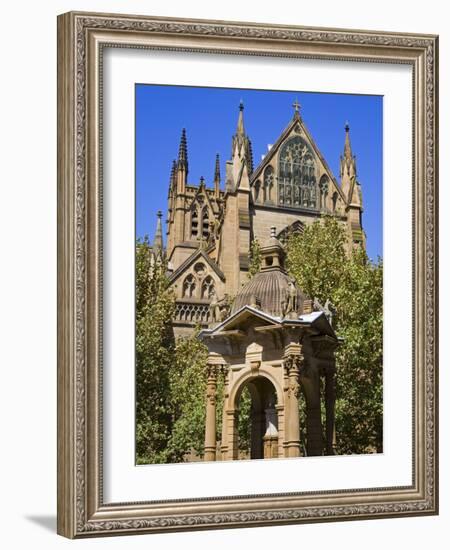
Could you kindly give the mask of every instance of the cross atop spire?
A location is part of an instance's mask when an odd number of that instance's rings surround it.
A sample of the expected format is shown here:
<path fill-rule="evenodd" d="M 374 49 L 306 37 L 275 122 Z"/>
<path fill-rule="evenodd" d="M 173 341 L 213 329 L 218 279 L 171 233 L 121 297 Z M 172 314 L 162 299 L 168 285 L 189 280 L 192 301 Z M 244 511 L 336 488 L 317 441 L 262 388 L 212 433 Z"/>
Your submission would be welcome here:
<path fill-rule="evenodd" d="M 350 128 L 349 123 L 347 120 L 344 127 L 345 129 L 345 138 L 343 156 L 341 156 L 341 180 L 346 175 L 350 178 L 356 178 L 356 160 L 354 154 L 353 156 L 350 140 Z"/>
<path fill-rule="evenodd" d="M 345 123 L 345 132 L 346 132 L 345 136 L 344 153 L 344 157 L 349 160 L 353 158 L 350 141 L 349 130 L 350 128 L 348 120 Z"/>
<path fill-rule="evenodd" d="M 243 101 L 241 98 L 239 105 L 239 113 L 237 129 L 237 134 L 243 136 L 245 135 L 244 122 L 243 118 L 243 114 L 244 106 Z"/>
<path fill-rule="evenodd" d="M 300 115 L 300 111 L 301 105 L 298 101 L 298 99 L 297 97 L 292 105 L 294 108 L 294 118 L 298 118 Z"/>

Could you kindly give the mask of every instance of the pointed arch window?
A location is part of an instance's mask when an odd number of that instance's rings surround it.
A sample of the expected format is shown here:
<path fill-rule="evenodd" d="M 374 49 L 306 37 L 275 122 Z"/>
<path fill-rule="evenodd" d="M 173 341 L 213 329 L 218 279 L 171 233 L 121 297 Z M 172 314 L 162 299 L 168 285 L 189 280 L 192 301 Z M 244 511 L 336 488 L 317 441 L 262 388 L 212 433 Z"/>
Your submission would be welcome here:
<path fill-rule="evenodd" d="M 206 205 L 203 209 L 202 214 L 202 236 L 203 238 L 207 238 L 209 234 L 209 215 L 208 208 Z"/>
<path fill-rule="evenodd" d="M 191 274 L 185 278 L 185 279 L 183 283 L 183 297 L 188 298 L 190 298 L 194 296 L 196 287 L 195 277 Z"/>
<path fill-rule="evenodd" d="M 337 207 L 338 195 L 339 194 L 335 191 L 333 194 L 332 198 L 332 202 L 333 206 L 332 205 L 333 212 L 335 212 Z"/>
<path fill-rule="evenodd" d="M 194 208 L 191 213 L 191 235 L 194 239 L 198 237 L 199 223 L 199 219 L 197 207 L 194 207 Z"/>
<path fill-rule="evenodd" d="M 201 298 L 205 299 L 211 299 L 214 291 L 214 281 L 211 276 L 207 276 L 204 280 L 202 284 Z"/>
<path fill-rule="evenodd" d="M 327 208 L 326 203 L 327 198 L 329 189 L 329 180 L 328 176 L 325 174 L 321 177 L 319 185 L 320 197 L 320 207 L 323 211 Z"/>
<path fill-rule="evenodd" d="M 278 183 L 278 203 L 285 207 L 309 208 L 313 209 L 317 208 L 317 184 L 315 172 L 315 165 L 313 153 L 307 143 L 301 137 L 297 136 L 288 140 L 281 149 L 279 156 Z"/>
<path fill-rule="evenodd" d="M 274 175 L 274 171 L 272 166 L 268 166 L 264 172 L 264 202 L 272 202 L 273 200 Z"/>
<path fill-rule="evenodd" d="M 260 192 L 261 184 L 260 180 L 257 180 L 254 185 L 253 192 L 253 194 L 254 202 L 257 203 L 260 201 Z"/>

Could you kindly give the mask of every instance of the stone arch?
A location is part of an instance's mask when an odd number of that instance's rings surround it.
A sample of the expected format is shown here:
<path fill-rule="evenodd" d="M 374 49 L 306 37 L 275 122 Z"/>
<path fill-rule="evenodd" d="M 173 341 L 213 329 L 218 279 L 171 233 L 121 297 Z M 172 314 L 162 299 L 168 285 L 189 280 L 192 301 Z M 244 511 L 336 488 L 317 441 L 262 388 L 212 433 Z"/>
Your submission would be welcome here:
<path fill-rule="evenodd" d="M 274 168 L 270 165 L 264 170 L 263 197 L 264 202 L 273 202 L 274 175 Z"/>
<path fill-rule="evenodd" d="M 182 289 L 182 297 L 184 297 L 189 298 L 194 297 L 196 288 L 196 282 L 194 277 L 192 274 L 188 274 L 185 278 L 183 282 Z"/>
<path fill-rule="evenodd" d="M 261 202 L 260 201 L 261 182 L 259 179 L 254 183 L 253 190 L 253 198 L 255 203 Z"/>
<path fill-rule="evenodd" d="M 234 457 L 238 458 L 239 440 L 238 432 L 239 414 L 239 403 L 244 388 L 248 388 L 251 398 L 250 425 L 250 459 L 275 458 L 279 457 L 279 421 L 280 401 L 281 397 L 277 391 L 276 381 L 265 372 L 263 376 L 259 374 L 242 377 L 236 385 L 233 397 L 234 423 L 232 431 L 234 435 L 232 444 Z"/>
<path fill-rule="evenodd" d="M 239 401 L 240 394 L 247 383 L 259 377 L 266 378 L 274 386 L 277 397 L 277 404 L 284 405 L 284 393 L 279 383 L 274 376 L 263 367 L 260 367 L 256 375 L 250 371 L 245 372 L 235 380 L 232 386 L 229 390 L 228 404 L 228 408 L 232 409 L 236 409 Z"/>
<path fill-rule="evenodd" d="M 330 182 L 329 177 L 325 174 L 323 174 L 320 179 L 319 186 L 320 197 L 319 202 L 319 207 L 322 209 L 326 209 L 326 203 L 329 190 Z"/>
<path fill-rule="evenodd" d="M 278 162 L 278 204 L 282 206 L 298 208 L 317 208 L 316 191 L 317 182 L 316 177 L 316 169 L 314 157 L 312 150 L 305 140 L 299 136 L 295 136 L 286 141 L 283 145 L 280 150 Z"/>
<path fill-rule="evenodd" d="M 212 294 L 215 289 L 215 284 L 214 280 L 211 276 L 210 274 L 203 279 L 201 287 L 201 298 L 204 299 L 210 299 L 212 296 Z"/>
<path fill-rule="evenodd" d="M 332 208 L 333 212 L 335 212 L 337 207 L 338 198 L 338 194 L 337 191 L 335 191 L 332 196 Z"/>

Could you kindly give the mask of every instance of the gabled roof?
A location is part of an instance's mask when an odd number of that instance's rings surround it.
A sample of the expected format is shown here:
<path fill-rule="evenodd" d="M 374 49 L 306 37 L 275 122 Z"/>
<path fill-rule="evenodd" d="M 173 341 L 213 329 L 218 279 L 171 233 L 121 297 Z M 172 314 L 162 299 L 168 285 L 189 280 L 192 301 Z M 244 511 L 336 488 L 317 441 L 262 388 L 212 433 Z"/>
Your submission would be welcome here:
<path fill-rule="evenodd" d="M 206 337 L 220 335 L 220 333 L 225 332 L 234 328 L 247 319 L 251 317 L 255 317 L 263 321 L 268 325 L 281 328 L 289 326 L 314 326 L 320 329 L 321 333 L 326 334 L 337 340 L 338 339 L 334 331 L 325 315 L 323 311 L 317 311 L 307 314 L 302 314 L 296 319 L 291 319 L 272 316 L 251 306 L 244 306 L 237 311 L 218 325 L 211 329 L 205 329 L 201 331 L 200 336 Z"/>
<path fill-rule="evenodd" d="M 215 204 L 213 205 L 211 201 L 211 199 L 208 193 L 208 189 L 206 188 L 206 184 L 202 181 L 199 186 L 197 188 L 193 197 L 190 206 L 191 209 L 193 205 L 197 200 L 199 195 L 203 196 L 205 200 L 205 201 L 209 206 L 212 212 L 217 212 L 217 205 L 214 197 L 213 196 Z"/>
<path fill-rule="evenodd" d="M 297 124 L 301 127 L 310 146 L 311 146 L 315 153 L 322 163 L 328 175 L 333 182 L 338 192 L 346 204 L 347 201 L 334 175 L 325 159 L 322 155 L 315 142 L 303 121 L 297 113 L 296 113 L 287 126 L 273 145 L 268 153 L 267 153 L 253 172 L 250 179 L 252 183 L 260 176 L 264 169 L 270 161 L 277 153 L 281 145 L 288 137 L 294 129 Z"/>
<path fill-rule="evenodd" d="M 225 275 L 219 267 L 206 253 L 204 249 L 199 249 L 186 259 L 172 274 L 169 279 L 170 283 L 172 283 L 188 268 L 197 260 L 202 259 L 206 262 L 222 281 L 225 281 Z"/>

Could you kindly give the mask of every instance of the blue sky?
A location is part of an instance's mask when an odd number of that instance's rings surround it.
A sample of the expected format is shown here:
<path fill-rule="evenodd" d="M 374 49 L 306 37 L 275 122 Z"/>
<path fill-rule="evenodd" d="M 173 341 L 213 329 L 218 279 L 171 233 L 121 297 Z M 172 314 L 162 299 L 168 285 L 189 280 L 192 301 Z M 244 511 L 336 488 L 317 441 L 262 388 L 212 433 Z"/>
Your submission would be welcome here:
<path fill-rule="evenodd" d="M 309 93 L 298 91 L 273 91 L 170 86 L 136 84 L 136 234 L 139 238 L 146 234 L 152 239 L 156 225 L 156 213 L 160 208 L 166 215 L 168 186 L 172 160 L 176 159 L 182 127 L 186 127 L 189 165 L 188 183 L 198 184 L 200 177 L 204 177 L 207 185 L 212 186 L 216 153 L 220 155 L 222 186 L 224 182 L 225 163 L 231 156 L 231 137 L 235 133 L 240 99 L 244 102 L 244 115 L 245 129 L 252 142 L 255 167 L 259 164 L 262 155 L 266 153 L 268 144 L 273 144 L 290 121 L 293 114 L 293 103 L 297 98 L 301 106 L 300 112 L 303 120 L 338 181 L 339 177 L 339 158 L 343 151 L 345 132 L 345 122 L 349 121 L 352 150 L 356 157 L 358 177 L 362 187 L 364 205 L 363 226 L 367 236 L 367 250 L 370 258 L 375 259 L 382 254 L 382 96 Z"/>

